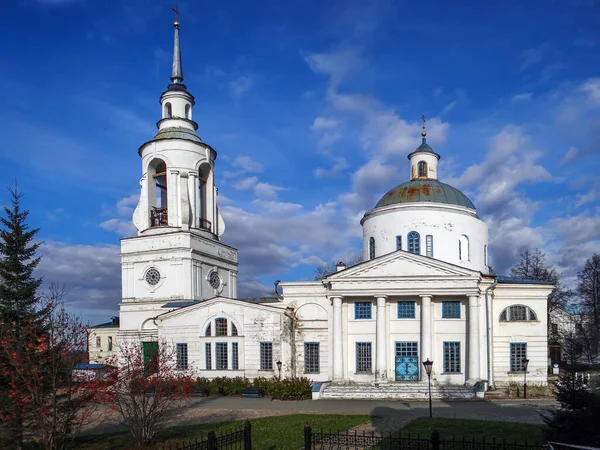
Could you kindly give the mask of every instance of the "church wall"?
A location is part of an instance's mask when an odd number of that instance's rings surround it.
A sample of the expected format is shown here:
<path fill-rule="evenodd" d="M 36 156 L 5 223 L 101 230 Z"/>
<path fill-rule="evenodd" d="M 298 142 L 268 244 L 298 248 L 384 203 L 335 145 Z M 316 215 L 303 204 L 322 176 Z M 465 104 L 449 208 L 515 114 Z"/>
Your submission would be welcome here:
<path fill-rule="evenodd" d="M 547 327 L 547 297 L 551 290 L 544 286 L 528 285 L 500 285 L 495 288 L 492 304 L 493 344 L 493 362 L 494 380 L 496 387 L 511 382 L 522 384 L 524 379 L 523 372 L 510 372 L 510 343 L 527 343 L 527 357 L 529 361 L 527 377 L 528 382 L 545 384 L 547 380 L 548 350 Z M 499 321 L 501 312 L 510 305 L 523 305 L 532 309 L 537 317 L 538 321 L 504 322 Z"/>
<path fill-rule="evenodd" d="M 409 232 L 414 231 L 420 233 L 420 254 L 426 256 L 426 235 L 433 235 L 433 257 L 459 266 L 487 273 L 488 269 L 485 262 L 484 246 L 488 245 L 488 233 L 487 224 L 475 217 L 464 208 L 449 205 L 437 206 L 423 202 L 411 204 L 396 205 L 378 210 L 372 213 L 363 221 L 363 260 L 369 260 L 369 239 L 374 236 L 375 242 L 375 253 L 377 257 L 396 251 L 396 236 L 402 236 L 402 250 L 408 250 L 407 236 Z M 459 239 L 463 234 L 469 237 L 469 260 L 463 261 L 459 260 Z"/>

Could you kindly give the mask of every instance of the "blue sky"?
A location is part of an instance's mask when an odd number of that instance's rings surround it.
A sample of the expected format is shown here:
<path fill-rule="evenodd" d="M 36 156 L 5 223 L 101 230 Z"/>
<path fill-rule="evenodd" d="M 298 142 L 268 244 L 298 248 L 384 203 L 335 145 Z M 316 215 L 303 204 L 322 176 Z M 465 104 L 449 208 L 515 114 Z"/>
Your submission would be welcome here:
<path fill-rule="evenodd" d="M 344 259 L 361 251 L 360 217 L 388 190 L 409 178 L 407 154 L 419 144 L 420 114 L 428 116 L 430 145 L 442 156 L 439 178 L 467 192 L 490 227 L 490 259 L 497 272 L 506 273 L 522 249 L 540 246 L 569 282 L 591 254 L 600 251 L 600 33 L 600 2 L 596 0 L 458 2 L 346 1 L 179 2 L 185 82 L 197 101 L 194 112 L 201 138 L 218 151 L 216 171 L 220 206 L 228 226 L 222 241 L 240 249 L 240 295 L 252 295 L 272 291 L 272 281 L 310 279 L 318 262 Z M 17 177 L 33 225 L 41 227 L 43 261 L 39 269 L 46 281 L 59 280 L 67 286 L 69 307 L 95 323 L 116 314 L 120 293 L 119 238 L 132 234 L 131 214 L 137 200 L 141 170 L 137 147 L 153 137 L 160 114 L 158 98 L 169 82 L 172 45 L 172 2 L 131 0 L 17 0 L 0 5 L 0 38 L 4 44 L 0 64 L 3 105 L 0 116 L 4 129 L 0 158 L 7 186 Z M 9 202 L 7 191 L 0 195 L 0 205 Z"/>

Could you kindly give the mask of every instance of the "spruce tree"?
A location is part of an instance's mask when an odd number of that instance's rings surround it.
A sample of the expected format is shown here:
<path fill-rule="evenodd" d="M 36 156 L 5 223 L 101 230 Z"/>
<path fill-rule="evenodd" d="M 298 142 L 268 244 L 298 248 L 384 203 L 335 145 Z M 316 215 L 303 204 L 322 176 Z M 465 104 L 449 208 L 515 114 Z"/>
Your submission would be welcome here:
<path fill-rule="evenodd" d="M 42 280 L 33 276 L 40 259 L 37 255 L 40 243 L 33 241 L 39 229 L 31 229 L 27 223 L 29 211 L 21 209 L 21 195 L 16 187 L 9 190 L 12 198 L 10 207 L 4 207 L 5 216 L 0 218 L 0 340 L 7 345 L 11 341 L 11 353 L 18 357 L 26 357 L 26 346 L 31 344 L 31 329 L 35 330 L 34 335 L 41 336 L 44 332 L 44 321 L 50 308 L 39 308 L 38 290 Z M 7 361 L 0 358 L 0 365 L 3 369 L 0 381 L 0 435 L 6 442 L 10 442 L 18 448 L 22 448 L 23 436 L 23 411 L 13 396 L 9 395 L 10 389 L 19 389 Z"/>
<path fill-rule="evenodd" d="M 0 321 L 6 326 L 12 326 L 16 331 L 24 322 L 32 320 L 39 320 L 43 317 L 45 312 L 37 309 L 39 303 L 38 290 L 42 282 L 41 278 L 34 278 L 34 272 L 40 261 L 37 252 L 41 244 L 33 241 L 39 229 L 31 229 L 27 223 L 29 211 L 21 209 L 21 201 L 22 195 L 16 187 L 9 190 L 12 198 L 11 207 L 4 207 L 5 217 L 0 217 Z"/>

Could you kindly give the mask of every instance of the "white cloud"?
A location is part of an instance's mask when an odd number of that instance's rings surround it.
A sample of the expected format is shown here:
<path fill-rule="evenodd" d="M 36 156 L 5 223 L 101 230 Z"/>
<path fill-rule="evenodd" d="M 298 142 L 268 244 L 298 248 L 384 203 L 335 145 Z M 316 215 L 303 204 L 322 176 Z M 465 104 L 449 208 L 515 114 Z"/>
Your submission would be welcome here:
<path fill-rule="evenodd" d="M 258 177 L 254 176 L 252 177 L 248 177 L 241 180 L 236 184 L 234 185 L 235 189 L 240 190 L 252 190 L 257 197 L 262 198 L 276 198 L 277 192 L 285 190 L 285 188 L 268 183 L 259 181 Z"/>
<path fill-rule="evenodd" d="M 244 76 L 239 76 L 235 79 L 229 82 L 229 91 L 233 97 L 239 97 L 248 91 L 252 88 L 254 84 L 254 80 L 249 76 L 243 75 Z"/>
<path fill-rule="evenodd" d="M 242 155 L 238 155 L 231 164 L 235 168 L 245 173 L 251 173 L 262 172 L 263 168 L 262 164 L 252 159 L 251 157 Z"/>
<path fill-rule="evenodd" d="M 334 176 L 345 171 L 349 166 L 347 159 L 344 157 L 333 157 L 333 163 L 331 167 L 327 169 L 328 168 L 319 167 L 314 170 L 314 173 L 317 178 L 325 178 L 330 176 Z"/>
<path fill-rule="evenodd" d="M 588 97 L 591 103 L 597 105 L 595 106 L 600 106 L 600 78 L 591 78 L 582 84 L 581 88 Z"/>
<path fill-rule="evenodd" d="M 577 202 L 575 206 L 577 208 L 578 208 L 586 204 L 593 202 L 597 199 L 597 193 L 595 189 L 592 189 L 592 190 L 585 194 L 578 194 L 577 197 Z"/>
<path fill-rule="evenodd" d="M 517 94 L 512 97 L 512 100 L 516 102 L 523 101 L 531 101 L 533 97 L 533 93 L 531 92 L 526 92 L 528 93 L 523 93 Z"/>
<path fill-rule="evenodd" d="M 578 148 L 571 146 L 567 151 L 564 156 L 562 160 L 561 164 L 564 164 L 569 162 L 573 160 L 578 156 L 579 156 L 581 152 Z"/>
<path fill-rule="evenodd" d="M 130 237 L 136 235 L 137 231 L 134 226 L 131 219 L 112 218 L 107 220 L 100 223 L 99 226 L 105 230 L 114 232 L 123 237 Z"/>
<path fill-rule="evenodd" d="M 314 72 L 327 75 L 331 78 L 331 83 L 336 86 L 343 81 L 353 72 L 359 69 L 362 65 L 362 61 L 356 50 L 341 50 L 328 53 L 313 53 L 304 57 L 306 61 Z"/>
<path fill-rule="evenodd" d="M 337 119 L 326 117 L 318 116 L 314 121 L 311 127 L 311 131 L 318 131 L 336 129 L 341 125 L 341 121 Z"/>
<path fill-rule="evenodd" d="M 445 105 L 442 111 L 443 114 L 446 114 L 452 111 L 456 106 L 458 102 L 459 101 L 453 101 Z"/>

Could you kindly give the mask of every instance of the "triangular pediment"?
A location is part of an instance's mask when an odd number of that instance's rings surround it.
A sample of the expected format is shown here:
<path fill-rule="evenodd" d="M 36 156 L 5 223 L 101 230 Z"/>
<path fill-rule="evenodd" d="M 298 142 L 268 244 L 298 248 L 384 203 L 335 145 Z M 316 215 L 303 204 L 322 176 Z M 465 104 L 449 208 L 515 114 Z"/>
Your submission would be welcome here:
<path fill-rule="evenodd" d="M 470 277 L 479 276 L 479 272 L 427 257 L 403 251 L 396 251 L 391 253 L 360 264 L 331 275 L 326 279 L 333 281 L 341 281 L 346 279 L 365 278 L 371 279 L 378 278 L 384 278 L 407 277 L 411 278 L 422 277 Z"/>
<path fill-rule="evenodd" d="M 237 309 L 244 308 L 261 309 L 268 312 L 282 313 L 285 309 L 282 303 L 268 303 L 252 302 L 241 299 L 234 299 L 226 297 L 220 297 L 218 296 L 192 304 L 188 306 L 178 308 L 164 313 L 158 316 L 162 321 L 184 314 L 191 314 L 195 312 L 212 306 L 216 304 L 230 305 Z"/>

